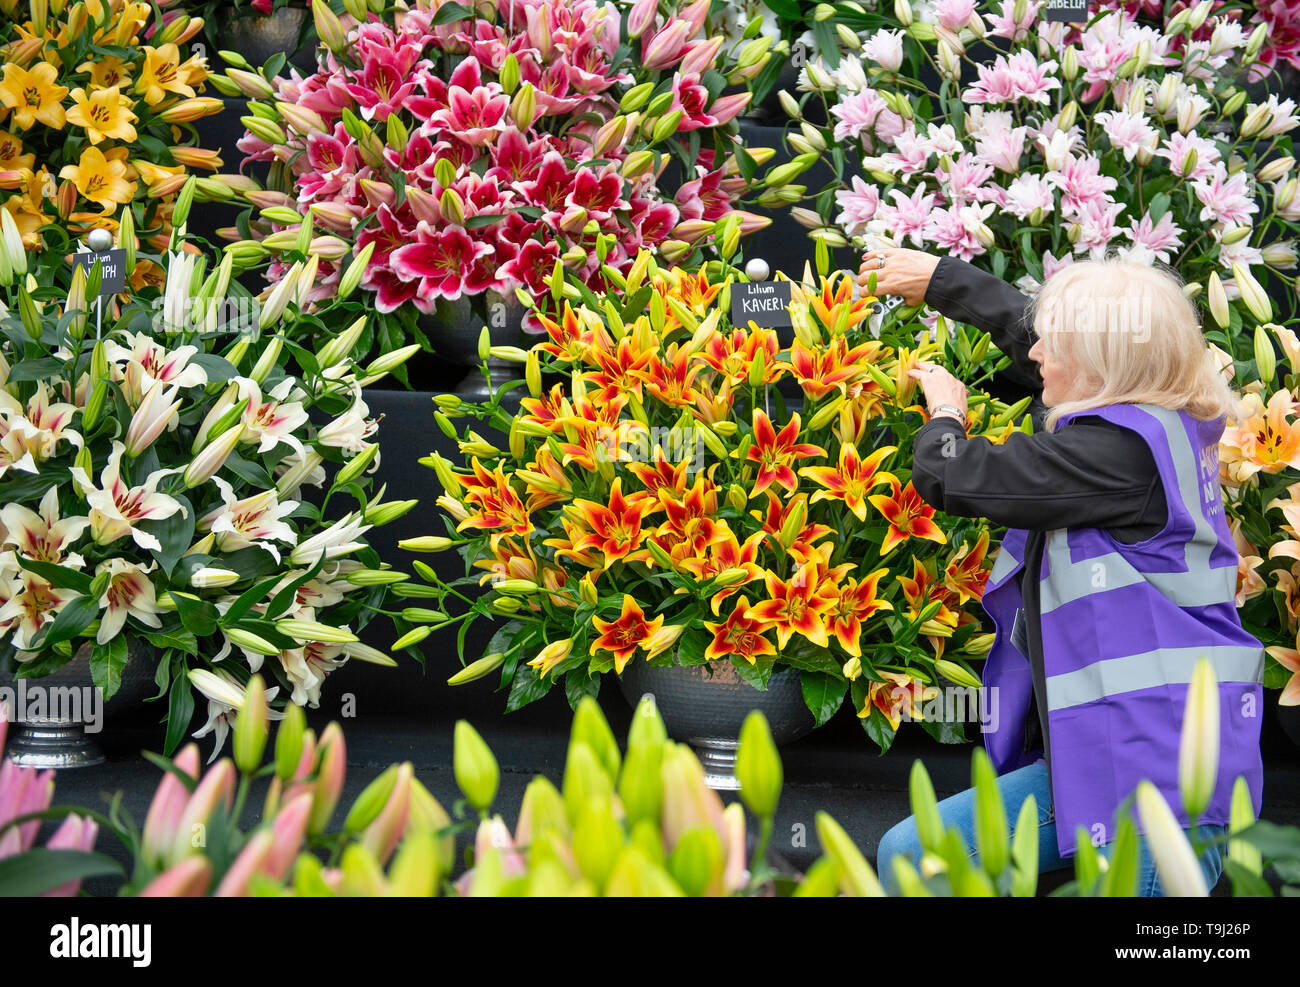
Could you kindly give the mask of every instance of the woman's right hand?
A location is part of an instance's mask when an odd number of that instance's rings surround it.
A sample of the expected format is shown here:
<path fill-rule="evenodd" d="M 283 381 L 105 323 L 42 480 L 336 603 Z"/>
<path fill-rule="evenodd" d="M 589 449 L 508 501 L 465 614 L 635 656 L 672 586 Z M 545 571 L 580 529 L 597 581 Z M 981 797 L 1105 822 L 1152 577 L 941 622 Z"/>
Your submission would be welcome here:
<path fill-rule="evenodd" d="M 923 251 L 905 248 L 883 247 L 866 251 L 856 282 L 865 289 L 871 274 L 876 274 L 876 296 L 900 295 L 908 306 L 923 304 L 930 279 L 941 258 Z M 884 267 L 879 266 L 879 257 L 884 257 Z"/>

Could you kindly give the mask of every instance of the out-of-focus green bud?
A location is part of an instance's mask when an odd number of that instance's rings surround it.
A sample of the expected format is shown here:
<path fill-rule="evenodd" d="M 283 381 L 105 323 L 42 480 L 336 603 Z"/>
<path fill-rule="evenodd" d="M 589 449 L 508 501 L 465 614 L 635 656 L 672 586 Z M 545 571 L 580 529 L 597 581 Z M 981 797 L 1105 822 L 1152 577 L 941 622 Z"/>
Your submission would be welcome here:
<path fill-rule="evenodd" d="M 836 897 L 839 893 L 839 880 L 836 865 L 827 857 L 821 857 L 808 869 L 801 882 L 794 892 L 794 897 Z"/>
<path fill-rule="evenodd" d="M 613 789 L 612 781 L 597 756 L 586 743 L 570 743 L 562 785 L 563 796 L 570 819 L 577 819 L 584 805 L 593 799 L 607 799 Z"/>
<path fill-rule="evenodd" d="M 581 873 L 594 883 L 597 889 L 603 891 L 608 882 L 615 863 L 624 845 L 624 836 L 622 828 L 614 816 L 608 799 L 592 799 L 580 811 L 574 830 L 573 854 Z"/>
<path fill-rule="evenodd" d="M 571 743 L 584 743 L 588 745 L 604 767 L 612 783 L 618 778 L 621 758 L 617 742 L 599 705 L 593 697 L 586 695 L 580 701 L 574 715 L 570 738 Z"/>
<path fill-rule="evenodd" d="M 355 800 L 344 822 L 344 830 L 349 833 L 359 833 L 377 818 L 386 805 L 397 781 L 399 765 L 392 764 L 366 787 Z"/>
<path fill-rule="evenodd" d="M 851 897 L 885 897 L 884 890 L 870 865 L 840 825 L 826 812 L 818 812 L 816 816 L 816 827 L 821 844 L 830 860 L 834 863 L 842 892 Z"/>
<path fill-rule="evenodd" d="M 1102 877 L 1099 892 L 1104 897 L 1132 897 L 1136 894 L 1139 875 L 1140 853 L 1138 835 L 1130 817 L 1126 815 L 1120 821 L 1106 870 Z"/>
<path fill-rule="evenodd" d="M 1030 794 L 1022 804 L 1011 846 L 1011 858 L 1014 867 L 1010 893 L 1016 897 L 1031 897 L 1035 894 L 1038 872 L 1038 833 L 1039 829 L 1036 799 Z"/>
<path fill-rule="evenodd" d="M 926 850 L 938 852 L 944 840 L 944 828 L 938 809 L 934 790 L 930 778 L 920 759 L 914 761 L 911 771 L 909 787 L 910 803 L 921 845 Z"/>
<path fill-rule="evenodd" d="M 629 754 L 633 748 L 644 745 L 658 745 L 667 741 L 667 731 L 654 699 L 650 694 L 641 698 L 636 707 L 629 730 L 628 741 Z"/>
<path fill-rule="evenodd" d="M 1248 784 L 1244 776 L 1238 776 L 1234 784 L 1230 808 L 1229 834 L 1238 833 L 1254 824 L 1256 820 Z M 1258 848 L 1242 839 L 1230 839 L 1228 843 L 1228 857 L 1255 875 L 1260 877 L 1263 868 L 1262 855 Z"/>
<path fill-rule="evenodd" d="M 472 807 L 482 813 L 487 811 L 495 798 L 499 782 L 499 767 L 493 754 L 481 737 L 467 721 L 461 720 L 455 725 L 453 765 L 457 783 Z"/>
<path fill-rule="evenodd" d="M 412 779 L 410 789 L 409 826 L 418 829 L 426 829 L 436 834 L 448 829 L 451 825 L 451 818 L 435 797 L 416 779 Z M 438 839 L 437 846 L 438 860 L 441 873 L 449 874 L 454 864 L 455 848 L 455 834 L 448 834 Z"/>
<path fill-rule="evenodd" d="M 441 874 L 438 859 L 437 842 L 432 832 L 426 829 L 412 829 L 408 827 L 406 835 L 390 868 L 389 875 L 390 890 L 393 895 L 403 897 L 431 897 L 435 894 Z"/>
<path fill-rule="evenodd" d="M 920 873 L 916 869 L 908 858 L 902 855 L 896 855 L 891 862 L 900 892 L 903 897 L 934 897 L 933 893 L 926 887 Z"/>
<path fill-rule="evenodd" d="M 977 845 L 984 869 L 995 879 L 1005 868 L 1008 854 L 1008 844 L 1006 815 L 1000 792 L 996 783 L 996 776 L 987 754 L 980 747 L 974 750 L 972 772 L 976 794 L 975 829 Z"/>
<path fill-rule="evenodd" d="M 490 674 L 502 665 L 505 659 L 504 653 L 495 652 L 477 660 L 450 677 L 447 681 L 448 685 L 460 685 L 480 679 Z"/>
<path fill-rule="evenodd" d="M 663 787 L 661 775 L 663 756 L 663 745 L 643 743 L 629 749 L 618 786 L 619 795 L 630 823 L 646 820 L 654 821 L 658 819 L 663 804 Z"/>
<path fill-rule="evenodd" d="M 552 832 L 566 842 L 569 838 L 571 829 L 563 799 L 552 783 L 543 776 L 538 776 L 528 784 L 521 804 L 514 842 L 519 846 L 530 846 L 537 843 L 546 832 Z"/>
<path fill-rule="evenodd" d="M 678 841 L 669 858 L 668 864 L 669 872 L 687 896 L 698 897 L 720 893 L 724 861 L 720 838 L 714 828 L 701 826 L 687 830 Z"/>
<path fill-rule="evenodd" d="M 1218 684 L 1210 659 L 1202 657 L 1195 667 L 1187 695 L 1179 751 L 1179 784 L 1184 806 L 1190 820 L 1195 823 L 1209 804 L 1214 792 L 1218 774 L 1220 717 Z M 1272 344 L 1262 326 L 1256 329 L 1256 354 L 1259 359 L 1261 335 L 1268 350 L 1268 362 L 1273 363 Z M 1268 375 L 1264 377 L 1261 363 L 1261 380 L 1272 380 L 1274 367 L 1270 366 Z"/>
<path fill-rule="evenodd" d="M 286 707 L 285 716 L 278 724 L 276 738 L 275 753 L 277 777 L 286 782 L 292 778 L 301 759 L 304 745 L 305 717 L 302 708 L 292 703 Z"/>
<path fill-rule="evenodd" d="M 774 816 L 779 799 L 783 782 L 782 764 L 766 720 L 762 713 L 756 710 L 749 713 L 741 728 L 736 759 L 735 775 L 740 783 L 740 795 L 746 806 L 759 818 L 768 818 Z"/>
<path fill-rule="evenodd" d="M 239 709 L 236 719 L 233 745 L 235 762 L 242 774 L 251 775 L 260 767 L 268 738 L 269 713 L 264 682 L 260 675 L 253 675 L 245 689 L 243 705 Z"/>

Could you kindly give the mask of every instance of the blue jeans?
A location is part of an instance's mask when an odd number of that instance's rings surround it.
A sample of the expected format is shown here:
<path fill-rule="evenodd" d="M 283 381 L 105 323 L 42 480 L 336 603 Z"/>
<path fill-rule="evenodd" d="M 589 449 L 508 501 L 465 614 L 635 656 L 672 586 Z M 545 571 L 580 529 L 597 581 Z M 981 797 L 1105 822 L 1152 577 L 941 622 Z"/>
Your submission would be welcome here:
<path fill-rule="evenodd" d="M 1013 831 L 1023 802 L 1031 793 L 1036 799 L 1039 823 L 1039 872 L 1044 873 L 1073 866 L 1073 858 L 1061 859 L 1057 843 L 1057 829 L 1050 797 L 1049 775 L 1045 761 L 1041 760 L 997 778 L 1009 825 Z M 900 894 L 890 862 L 895 854 L 906 854 L 916 866 L 922 852 L 913 816 L 909 817 L 890 829 L 882 838 L 877 855 L 879 878 L 890 896 Z M 975 790 L 971 788 L 938 802 L 938 810 L 945 826 L 958 828 L 972 856 L 977 856 L 974 828 Z M 1164 892 L 1145 838 L 1139 833 L 1141 856 L 1136 897 L 1163 897 Z M 1215 845 L 1205 850 L 1200 860 L 1208 889 L 1213 889 L 1222 871 L 1221 846 Z M 1221 835 L 1225 828 L 1221 825 L 1202 825 L 1198 831 L 1202 839 Z M 1098 849 L 1108 860 L 1113 847 L 1112 842 Z"/>

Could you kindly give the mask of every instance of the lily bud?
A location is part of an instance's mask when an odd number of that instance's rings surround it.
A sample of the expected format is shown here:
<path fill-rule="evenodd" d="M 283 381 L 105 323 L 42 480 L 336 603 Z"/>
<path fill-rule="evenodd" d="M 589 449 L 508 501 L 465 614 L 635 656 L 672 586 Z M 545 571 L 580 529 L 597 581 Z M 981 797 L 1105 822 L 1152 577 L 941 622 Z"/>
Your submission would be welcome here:
<path fill-rule="evenodd" d="M 1210 311 L 1216 322 L 1222 328 L 1227 328 L 1230 323 L 1228 301 L 1225 290 L 1217 272 L 1211 272 L 1208 279 L 1207 300 Z"/>
<path fill-rule="evenodd" d="M 327 343 L 315 354 L 317 365 L 322 369 L 334 366 L 341 362 L 350 353 L 359 340 L 366 324 L 366 318 L 362 316 Z"/>
<path fill-rule="evenodd" d="M 756 710 L 748 713 L 740 732 L 735 771 L 741 787 L 740 794 L 747 807 L 759 818 L 771 818 L 775 813 L 783 781 L 782 764 L 766 720 L 761 713 Z"/>
<path fill-rule="evenodd" d="M 481 813 L 486 813 L 495 798 L 499 782 L 499 767 L 491 751 L 481 737 L 467 721 L 459 720 L 455 726 L 453 761 L 454 774 L 458 785 L 472 807 Z"/>
<path fill-rule="evenodd" d="M 490 674 L 502 665 L 505 659 L 504 653 L 498 652 L 484 656 L 467 666 L 447 680 L 448 685 L 460 685 L 480 679 Z"/>
<path fill-rule="evenodd" d="M 841 890 L 847 895 L 854 897 L 885 897 L 885 892 L 870 865 L 839 824 L 825 812 L 818 812 L 816 816 L 816 827 L 821 844 L 835 868 Z M 907 0 L 897 0 L 903 3 Z"/>
<path fill-rule="evenodd" d="M 1248 265 L 1234 261 L 1232 268 L 1234 279 L 1243 301 L 1249 310 L 1259 322 L 1268 322 L 1272 320 L 1272 304 L 1267 294 L 1251 273 Z"/>
<path fill-rule="evenodd" d="M 1234 786 L 1230 809 L 1229 833 L 1236 833 L 1253 825 L 1256 820 L 1248 784 L 1243 776 L 1238 776 Z M 1262 855 L 1257 847 L 1241 839 L 1230 839 L 1227 846 L 1229 858 L 1257 876 L 1262 874 Z"/>
<path fill-rule="evenodd" d="M 269 722 L 269 709 L 267 704 L 265 685 L 260 675 L 253 675 L 244 692 L 243 703 L 238 712 L 235 725 L 233 742 L 235 763 L 243 774 L 251 776 L 260 766 L 268 738 Z"/>
<path fill-rule="evenodd" d="M 223 758 L 208 771 L 189 798 L 179 818 L 167 861 L 171 864 L 179 863 L 187 857 L 201 855 L 205 840 L 202 835 L 220 805 L 227 813 L 232 809 L 236 774 L 235 766 L 229 758 Z"/>
<path fill-rule="evenodd" d="M 332 11 L 324 0 L 312 0 L 312 12 L 318 36 L 330 50 L 337 53 L 345 49 L 347 44 L 346 36 L 339 18 Z"/>
<path fill-rule="evenodd" d="M 642 820 L 658 821 L 663 801 L 663 785 L 661 774 L 664 749 L 662 743 L 643 743 L 629 748 L 622 774 L 619 779 L 618 792 L 630 825 Z"/>
<path fill-rule="evenodd" d="M 607 800 L 613 789 L 612 781 L 596 755 L 586 743 L 570 743 L 562 783 L 563 798 L 569 818 L 575 820 L 579 817 L 583 808 L 592 800 Z"/>
<path fill-rule="evenodd" d="M 510 117 L 515 126 L 522 131 L 527 131 L 537 117 L 536 95 L 535 90 L 531 83 L 525 81 L 514 96 L 509 108 Z"/>
<path fill-rule="evenodd" d="M 1143 831 L 1163 886 L 1170 897 L 1192 896 L 1207 897 L 1208 891 L 1200 865 L 1179 823 L 1160 791 L 1149 781 L 1144 780 L 1138 784 L 1136 791 L 1136 804 Z"/>
<path fill-rule="evenodd" d="M 642 697 L 635 709 L 628 737 L 628 753 L 639 746 L 664 744 L 667 740 L 666 728 L 658 711 L 653 696 L 649 695 Z"/>
<path fill-rule="evenodd" d="M 342 791 L 346 766 L 346 749 L 341 729 L 336 722 L 330 722 L 322 733 L 317 749 L 320 754 L 320 765 L 313 791 L 313 807 L 308 826 L 309 833 L 316 835 L 324 831 L 333 813 Z"/>
<path fill-rule="evenodd" d="M 1179 788 L 1189 820 L 1194 823 L 1202 815 L 1212 799 L 1217 779 L 1219 759 L 1219 733 L 1220 725 L 1218 684 L 1209 658 L 1201 658 L 1196 666 L 1188 689 L 1179 749 Z M 1262 326 L 1256 329 L 1256 353 L 1260 350 L 1259 342 L 1262 335 L 1271 362 L 1273 355 L 1271 342 Z M 1261 369 L 1261 380 L 1271 381 L 1273 375 L 1271 366 L 1266 376 Z"/>

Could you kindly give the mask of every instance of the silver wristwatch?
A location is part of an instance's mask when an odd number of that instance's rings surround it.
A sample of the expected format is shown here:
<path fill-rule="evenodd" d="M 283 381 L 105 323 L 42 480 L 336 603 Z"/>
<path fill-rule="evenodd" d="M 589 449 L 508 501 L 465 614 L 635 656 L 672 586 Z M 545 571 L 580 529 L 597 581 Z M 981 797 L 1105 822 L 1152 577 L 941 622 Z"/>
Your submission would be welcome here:
<path fill-rule="evenodd" d="M 960 417 L 963 423 L 966 419 L 967 413 L 961 409 L 951 405 L 943 404 L 935 407 L 931 409 L 931 414 L 942 412 L 950 412 Z"/>

